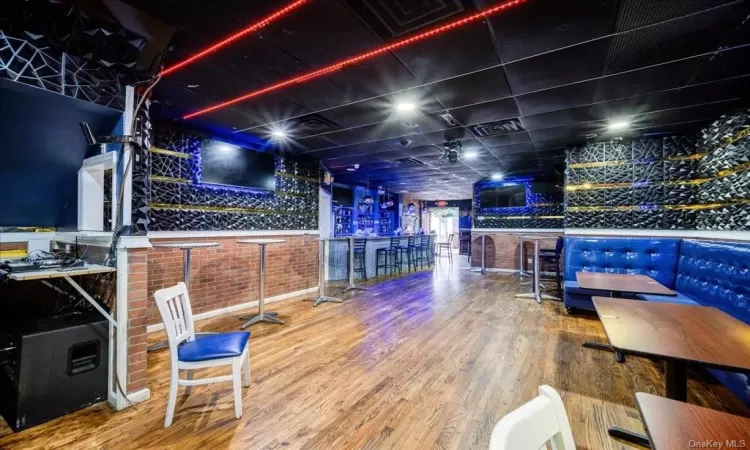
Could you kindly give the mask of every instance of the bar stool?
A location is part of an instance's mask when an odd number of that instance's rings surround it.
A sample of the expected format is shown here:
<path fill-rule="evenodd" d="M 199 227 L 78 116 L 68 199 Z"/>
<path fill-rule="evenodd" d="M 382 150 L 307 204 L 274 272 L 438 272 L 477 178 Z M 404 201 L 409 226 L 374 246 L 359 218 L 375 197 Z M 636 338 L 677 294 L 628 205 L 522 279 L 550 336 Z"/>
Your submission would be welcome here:
<path fill-rule="evenodd" d="M 443 242 L 436 244 L 438 245 L 438 249 L 439 255 L 437 256 L 442 256 L 442 251 L 444 248 L 447 249 L 449 259 L 452 260 L 452 242 L 454 235 L 454 233 L 450 233 L 447 242 Z"/>
<path fill-rule="evenodd" d="M 417 248 L 415 242 L 416 239 L 415 236 L 409 236 L 407 239 L 407 246 L 399 246 L 399 251 L 401 263 L 402 264 L 404 260 L 404 252 L 406 252 L 407 260 L 407 267 L 409 274 L 411 271 L 412 264 L 414 265 L 414 269 L 416 272 L 416 254 Z"/>
<path fill-rule="evenodd" d="M 354 273 L 361 274 L 365 281 L 367 281 L 366 262 L 366 248 L 367 238 L 363 239 L 351 239 L 348 241 L 350 246 L 353 246 L 353 253 L 352 251 L 353 263 L 350 268 Z"/>
<path fill-rule="evenodd" d="M 434 262 L 434 258 L 435 254 L 434 249 L 434 236 L 429 235 L 422 236 L 419 250 L 420 256 L 420 268 L 423 268 L 423 263 L 426 259 L 428 268 L 431 268 L 431 266 Z"/>
<path fill-rule="evenodd" d="M 385 274 L 390 268 L 390 274 L 393 274 L 397 266 L 400 274 L 401 274 L 401 262 L 399 258 L 399 254 L 400 238 L 390 238 L 390 246 L 386 248 L 381 248 L 376 250 L 376 278 L 379 274 L 379 269 L 383 268 Z M 381 255 L 384 258 L 381 265 Z"/>

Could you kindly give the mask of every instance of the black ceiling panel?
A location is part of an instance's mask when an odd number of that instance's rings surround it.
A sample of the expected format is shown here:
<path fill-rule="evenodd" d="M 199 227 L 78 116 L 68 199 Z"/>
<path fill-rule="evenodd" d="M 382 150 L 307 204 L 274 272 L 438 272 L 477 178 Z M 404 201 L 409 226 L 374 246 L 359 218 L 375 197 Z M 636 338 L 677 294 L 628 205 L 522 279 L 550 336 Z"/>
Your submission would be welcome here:
<path fill-rule="evenodd" d="M 376 97 L 400 90 L 419 86 L 420 82 L 392 55 L 382 55 L 375 59 L 365 61 L 355 66 L 348 66 L 330 75 L 330 79 L 347 91 L 362 98 Z"/>
<path fill-rule="evenodd" d="M 414 2 L 407 2 L 396 0 L 371 0 L 367 1 L 351 0 L 346 0 L 355 13 L 359 15 L 365 23 L 386 41 L 407 35 L 413 34 L 429 26 L 435 26 L 444 21 L 465 12 L 467 8 L 461 0 L 425 0 Z"/>
<path fill-rule="evenodd" d="M 504 99 L 460 108 L 452 109 L 450 113 L 465 125 L 476 124 L 514 118 L 519 116 L 519 112 L 515 100 L 511 98 Z"/>
<path fill-rule="evenodd" d="M 577 83 L 555 88 L 522 95 L 515 97 L 520 111 L 524 115 L 532 115 L 590 104 L 594 101 L 597 89 L 597 81 L 589 81 L 587 82 Z"/>
<path fill-rule="evenodd" d="M 527 154 L 534 151 L 534 149 L 531 143 L 522 143 L 518 144 L 513 144 L 493 147 L 489 147 L 488 150 L 490 152 L 494 155 L 499 158 L 502 156 L 512 154 Z"/>
<path fill-rule="evenodd" d="M 613 37 L 610 45 L 604 74 L 611 74 L 681 58 L 692 55 L 714 51 L 723 45 L 725 31 L 735 29 L 744 19 L 741 15 L 743 5 L 715 9 L 702 13 L 671 21 L 659 26 L 653 26 Z"/>
<path fill-rule="evenodd" d="M 431 84 L 427 87 L 439 101 L 447 108 L 458 107 L 504 98 L 510 96 L 511 91 L 503 71 L 500 67 L 496 67 L 471 74 L 446 80 L 438 83 Z"/>
<path fill-rule="evenodd" d="M 357 103 L 348 104 L 335 108 L 325 110 L 320 112 L 319 114 L 331 120 L 340 124 L 345 127 L 353 127 L 367 125 L 388 120 L 389 114 L 383 112 L 375 109 L 369 104 L 365 102 L 355 102 Z"/>
<path fill-rule="evenodd" d="M 608 46 L 608 40 L 599 40 L 589 43 L 575 46 L 551 53 L 509 64 L 504 67 L 508 80 L 513 91 L 516 95 L 559 86 L 570 83 L 595 78 L 601 76 L 604 69 Z"/>
<path fill-rule="evenodd" d="M 733 3 L 736 3 L 735 0 L 669 0 L 661 1 L 639 0 L 623 0 L 617 20 L 616 30 L 621 31 L 628 30 L 685 16 L 716 7 Z"/>
<path fill-rule="evenodd" d="M 615 137 L 606 126 L 615 117 L 632 117 L 633 127 L 624 136 L 692 133 L 721 113 L 748 102 L 750 86 L 750 1 L 720 0 L 529 0 L 485 19 L 331 72 L 325 77 L 291 85 L 185 122 L 202 130 L 239 130 L 264 139 L 275 128 L 286 128 L 292 138 L 278 142 L 281 151 L 302 152 L 333 168 L 337 181 L 388 184 L 422 197 L 470 196 L 473 181 L 498 171 L 557 178 L 564 165 L 564 148 L 572 144 Z M 253 34 L 165 78 L 155 89 L 152 114 L 179 121 L 180 116 L 327 65 L 497 4 L 497 0 L 316 0 Z M 233 3 L 166 0 L 125 0 L 177 28 L 168 61 L 173 62 L 254 21 L 281 6 L 277 1 Z M 461 139 L 465 160 L 453 165 L 444 158 L 443 143 L 448 139 Z M 400 113 L 394 106 L 407 100 L 419 106 L 412 114 Z M 407 165 L 402 158 L 412 158 L 425 164 Z M 345 170 L 355 163 L 361 166 L 355 173 Z"/>
<path fill-rule="evenodd" d="M 521 144 L 531 142 L 528 132 L 524 131 L 523 132 L 513 133 L 504 135 L 478 138 L 476 139 L 488 148 L 494 147 L 505 146 L 516 144 Z"/>
<path fill-rule="evenodd" d="M 489 20 L 497 38 L 504 61 L 509 62 L 590 40 L 613 32 L 617 0 L 536 0 L 508 10 Z"/>
<path fill-rule="evenodd" d="M 422 41 L 412 46 L 397 50 L 396 54 L 412 72 L 423 82 L 435 81 L 500 64 L 500 59 L 487 32 L 486 25 L 482 22 L 478 22 L 463 28 L 453 30 L 437 36 L 431 39 Z M 437 61 L 432 55 L 439 52 L 441 56 Z"/>

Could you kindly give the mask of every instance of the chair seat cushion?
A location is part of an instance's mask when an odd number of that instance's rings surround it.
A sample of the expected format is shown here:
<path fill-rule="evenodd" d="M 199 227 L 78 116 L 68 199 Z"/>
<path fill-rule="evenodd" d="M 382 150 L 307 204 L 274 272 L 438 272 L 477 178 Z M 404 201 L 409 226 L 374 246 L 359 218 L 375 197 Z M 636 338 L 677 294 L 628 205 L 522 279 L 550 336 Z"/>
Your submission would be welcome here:
<path fill-rule="evenodd" d="M 689 297 L 677 291 L 677 296 L 652 295 L 650 294 L 639 294 L 637 295 L 639 299 L 649 301 L 655 302 L 670 303 L 674 303 L 688 305 L 700 305 L 699 303 L 693 300 Z"/>
<path fill-rule="evenodd" d="M 204 335 L 199 336 L 193 341 L 185 343 L 178 348 L 178 360 L 184 362 L 194 362 L 233 357 L 240 356 L 244 350 L 250 337 L 250 332 L 231 332 L 229 333 L 224 333 Z"/>

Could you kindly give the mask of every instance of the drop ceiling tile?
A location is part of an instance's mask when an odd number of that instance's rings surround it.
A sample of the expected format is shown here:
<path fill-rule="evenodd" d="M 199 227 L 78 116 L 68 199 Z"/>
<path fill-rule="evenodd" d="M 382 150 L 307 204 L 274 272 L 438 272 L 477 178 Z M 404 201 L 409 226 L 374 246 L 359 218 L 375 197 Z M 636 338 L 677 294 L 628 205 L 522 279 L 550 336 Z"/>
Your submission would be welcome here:
<path fill-rule="evenodd" d="M 465 125 L 471 125 L 503 120 L 518 117 L 520 113 L 513 98 L 505 99 L 460 108 L 452 109 L 450 112 Z"/>
<path fill-rule="evenodd" d="M 614 30 L 614 23 L 618 1 L 612 0 L 571 0 L 562 2 L 555 0 L 543 0 L 524 4 L 501 13 L 489 20 L 499 44 L 501 54 L 506 62 L 513 61 L 586 41 L 609 34 Z"/>

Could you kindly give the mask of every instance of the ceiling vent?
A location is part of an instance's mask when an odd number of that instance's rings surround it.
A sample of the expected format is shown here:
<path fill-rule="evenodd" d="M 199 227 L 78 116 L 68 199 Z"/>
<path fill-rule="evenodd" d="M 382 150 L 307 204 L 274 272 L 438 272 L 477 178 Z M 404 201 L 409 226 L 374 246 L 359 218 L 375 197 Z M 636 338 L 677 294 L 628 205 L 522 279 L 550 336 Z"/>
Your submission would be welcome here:
<path fill-rule="evenodd" d="M 319 134 L 337 130 L 341 128 L 340 125 L 318 114 L 311 114 L 295 118 L 285 122 L 285 128 L 289 129 L 294 135 L 306 136 Z"/>
<path fill-rule="evenodd" d="M 453 116 L 449 113 L 443 113 L 445 114 L 440 114 L 440 116 L 443 120 L 445 122 L 450 126 L 459 126 L 459 121 Z"/>
<path fill-rule="evenodd" d="M 525 130 L 518 119 L 511 119 L 509 120 L 490 122 L 470 126 L 470 128 L 473 134 L 478 137 L 483 137 L 496 136 Z"/>
<path fill-rule="evenodd" d="M 408 158 L 404 158 L 393 160 L 397 163 L 401 165 L 412 166 L 420 166 L 425 165 L 425 163 L 415 158 L 407 157 Z"/>
<path fill-rule="evenodd" d="M 410 33 L 432 24 L 443 21 L 466 10 L 462 0 L 426 0 L 414 1 L 392 0 L 346 0 L 350 7 L 373 29 L 384 38 L 388 39 Z"/>

